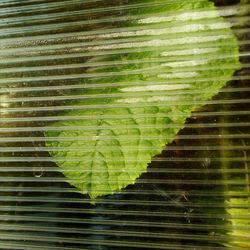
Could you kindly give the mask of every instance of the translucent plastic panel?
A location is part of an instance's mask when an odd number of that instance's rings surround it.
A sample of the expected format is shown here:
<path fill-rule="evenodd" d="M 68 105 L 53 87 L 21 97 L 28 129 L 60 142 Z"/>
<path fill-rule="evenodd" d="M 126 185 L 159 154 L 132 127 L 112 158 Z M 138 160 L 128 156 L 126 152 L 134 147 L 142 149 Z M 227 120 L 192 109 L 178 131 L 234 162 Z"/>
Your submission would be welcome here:
<path fill-rule="evenodd" d="M 164 0 L 0 0 L 0 249 L 115 249 L 250 249 L 250 164 L 250 109 L 250 78 L 249 23 L 250 5 L 247 1 Z"/>

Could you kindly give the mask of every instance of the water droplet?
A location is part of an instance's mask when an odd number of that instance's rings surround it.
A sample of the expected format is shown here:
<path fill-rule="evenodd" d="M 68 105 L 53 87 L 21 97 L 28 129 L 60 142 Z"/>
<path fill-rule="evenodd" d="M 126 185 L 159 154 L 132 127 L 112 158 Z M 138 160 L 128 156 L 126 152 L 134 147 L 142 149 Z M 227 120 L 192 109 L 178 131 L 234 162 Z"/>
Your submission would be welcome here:
<path fill-rule="evenodd" d="M 41 167 L 34 167 L 33 170 L 33 175 L 38 178 L 42 176 L 44 172 L 43 168 Z"/>
<path fill-rule="evenodd" d="M 211 163 L 211 159 L 209 158 L 205 158 L 202 164 L 203 167 L 208 168 L 209 167 Z"/>

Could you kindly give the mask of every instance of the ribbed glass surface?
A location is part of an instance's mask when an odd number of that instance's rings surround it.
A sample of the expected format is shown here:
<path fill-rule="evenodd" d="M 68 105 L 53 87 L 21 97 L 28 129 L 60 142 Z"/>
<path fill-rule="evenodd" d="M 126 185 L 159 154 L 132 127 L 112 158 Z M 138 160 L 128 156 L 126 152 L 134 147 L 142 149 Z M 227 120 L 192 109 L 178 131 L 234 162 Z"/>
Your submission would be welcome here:
<path fill-rule="evenodd" d="M 214 21 L 213 11 L 207 7 L 194 10 L 176 9 L 163 16 L 162 9 L 183 2 L 178 0 L 112 0 L 0 0 L 0 249 L 105 249 L 169 249 L 173 250 L 192 249 L 250 249 L 250 85 L 250 42 L 249 38 L 250 24 L 250 6 L 247 1 L 214 1 L 218 12 L 225 22 L 221 23 Z M 172 110 L 172 121 L 182 116 L 173 110 L 176 104 L 184 108 L 193 105 L 200 105 L 186 120 L 185 125 L 177 122 L 164 125 L 167 129 L 180 130 L 177 135 L 168 134 L 170 143 L 165 145 L 162 152 L 153 157 L 146 170 L 134 183 L 111 194 L 98 197 L 94 201 L 74 187 L 60 170 L 60 162 L 79 162 L 80 166 L 89 164 L 82 160 L 82 152 L 96 152 L 89 143 L 89 137 L 95 140 L 91 131 L 97 128 L 90 123 L 99 115 L 80 112 L 88 109 L 101 110 L 126 108 L 133 103 L 133 107 L 154 107 L 151 100 L 164 100 L 162 105 Z M 235 67 L 226 64 L 219 67 L 205 64 L 213 45 L 226 25 L 236 35 L 241 66 L 230 79 L 224 75 L 197 76 L 197 64 L 201 73 L 207 70 L 225 71 Z M 189 89 L 194 79 L 198 83 L 231 80 L 215 95 L 204 102 L 195 97 L 207 91 L 200 87 L 194 91 Z M 128 115 L 118 112 L 106 114 L 103 119 L 116 120 L 116 124 L 111 126 L 126 130 L 131 126 L 118 121 L 127 119 Z M 134 57 L 134 53 L 154 53 L 162 48 L 161 57 Z M 233 58 L 230 51 L 222 55 L 213 53 L 210 60 Z M 114 152 L 120 148 L 116 145 L 106 149 L 112 151 L 115 162 L 124 160 Z M 45 136 L 46 131 L 66 131 L 63 136 Z M 136 76 L 142 84 L 147 74 L 147 88 L 143 85 L 134 87 Z M 155 84 L 159 89 L 153 96 L 146 91 Z M 163 129 L 161 124 L 150 124 L 147 129 Z M 124 92 L 116 93 L 105 91 L 117 86 Z M 202 27 L 210 27 L 210 32 L 202 31 L 198 35 L 194 32 Z M 154 134 L 140 136 L 148 140 L 158 140 Z M 61 151 L 60 157 L 54 160 L 50 152 Z M 62 147 L 48 147 L 47 142 L 57 142 Z M 104 133 L 101 139 L 106 142 L 112 138 Z M 158 19 L 152 19 L 149 9 L 153 9 Z M 107 98 L 118 100 L 114 104 L 106 103 Z M 126 145 L 133 151 L 139 145 Z M 174 26 L 167 25 L 169 20 L 175 20 Z M 231 45 L 221 41 L 220 47 Z M 136 170 L 132 163 L 129 173 Z M 139 102 L 144 96 L 149 102 Z M 61 126 L 70 121 L 72 126 Z M 132 138 L 124 136 L 123 142 Z M 156 118 L 154 113 L 146 117 Z M 166 45 L 170 50 L 164 52 Z M 187 95 L 193 99 L 184 99 Z M 106 191 L 100 185 L 100 191 Z M 198 1 L 189 0 L 190 4 Z M 87 181 L 81 177 L 80 182 Z M 156 81 L 155 74 L 160 77 Z M 72 168 L 72 172 L 80 170 Z M 116 173 L 114 169 L 109 174 Z M 137 128 L 136 122 L 132 127 Z"/>

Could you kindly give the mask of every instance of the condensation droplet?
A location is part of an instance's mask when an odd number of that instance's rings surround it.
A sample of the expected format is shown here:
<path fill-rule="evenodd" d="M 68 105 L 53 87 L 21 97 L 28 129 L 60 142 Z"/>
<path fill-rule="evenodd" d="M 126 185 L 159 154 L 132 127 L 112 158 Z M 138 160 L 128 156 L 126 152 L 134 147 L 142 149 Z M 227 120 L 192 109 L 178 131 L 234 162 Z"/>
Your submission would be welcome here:
<path fill-rule="evenodd" d="M 33 175 L 38 178 L 42 176 L 44 172 L 43 168 L 41 167 L 34 167 L 33 170 Z"/>
<path fill-rule="evenodd" d="M 211 159 L 209 158 L 205 158 L 202 164 L 203 167 L 208 168 L 209 167 L 211 163 Z"/>

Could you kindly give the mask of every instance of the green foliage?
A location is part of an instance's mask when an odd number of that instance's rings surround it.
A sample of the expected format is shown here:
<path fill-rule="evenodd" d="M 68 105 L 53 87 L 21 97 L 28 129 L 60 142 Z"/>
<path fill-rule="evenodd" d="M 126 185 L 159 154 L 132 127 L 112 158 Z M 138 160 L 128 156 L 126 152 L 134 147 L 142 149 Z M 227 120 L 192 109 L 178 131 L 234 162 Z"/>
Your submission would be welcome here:
<path fill-rule="evenodd" d="M 98 52 L 99 56 L 90 60 L 94 65 L 87 70 L 88 78 L 84 81 L 86 88 L 83 92 L 74 93 L 78 96 L 84 97 L 81 101 L 73 102 L 72 106 L 82 106 L 79 109 L 67 112 L 66 116 L 80 118 L 56 122 L 48 128 L 44 135 L 48 138 L 46 144 L 53 159 L 67 178 L 69 183 L 78 188 L 79 192 L 87 194 L 93 199 L 102 195 L 112 194 L 133 183 L 145 171 L 153 156 L 159 154 L 165 145 L 173 140 L 175 136 L 184 125 L 186 118 L 190 117 L 191 113 L 216 94 L 231 78 L 233 74 L 239 67 L 237 41 L 228 25 L 218 13 L 210 1 L 186 1 L 173 2 L 162 8 L 156 6 L 148 8 L 132 9 L 126 13 L 131 16 L 143 14 L 147 17 L 131 21 L 126 21 L 127 31 L 120 30 L 97 36 L 98 39 L 103 39 L 103 44 L 90 46 L 89 51 Z M 70 142 L 62 139 L 69 138 L 75 138 Z M 58 138 L 53 141 L 51 137 Z"/>

